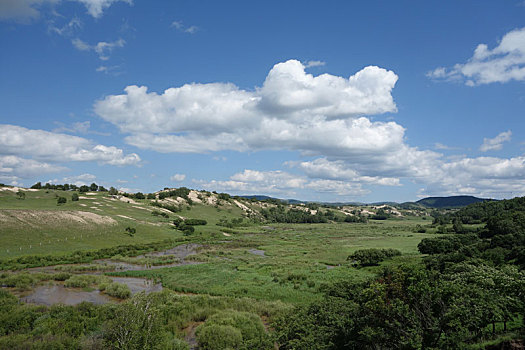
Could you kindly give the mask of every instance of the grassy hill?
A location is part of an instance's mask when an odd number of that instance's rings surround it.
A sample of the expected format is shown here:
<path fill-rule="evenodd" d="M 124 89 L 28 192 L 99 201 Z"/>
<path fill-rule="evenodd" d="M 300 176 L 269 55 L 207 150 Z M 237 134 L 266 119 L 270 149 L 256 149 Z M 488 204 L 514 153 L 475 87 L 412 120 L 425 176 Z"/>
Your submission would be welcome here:
<path fill-rule="evenodd" d="M 451 196 L 447 197 L 428 197 L 415 202 L 426 207 L 435 208 L 455 208 L 464 207 L 471 204 L 487 201 L 491 201 L 491 199 L 487 199 L 479 198 L 472 196 Z"/>

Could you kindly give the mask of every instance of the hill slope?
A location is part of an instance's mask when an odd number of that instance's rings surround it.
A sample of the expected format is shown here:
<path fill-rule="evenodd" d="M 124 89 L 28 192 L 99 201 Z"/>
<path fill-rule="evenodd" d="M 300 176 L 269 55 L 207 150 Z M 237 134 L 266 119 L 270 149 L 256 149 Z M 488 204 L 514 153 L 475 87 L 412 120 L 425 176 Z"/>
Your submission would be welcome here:
<path fill-rule="evenodd" d="M 426 207 L 439 208 L 448 208 L 463 207 L 472 204 L 486 201 L 490 201 L 493 199 L 485 199 L 472 196 L 451 196 L 447 197 L 428 197 L 415 202 L 422 205 Z"/>

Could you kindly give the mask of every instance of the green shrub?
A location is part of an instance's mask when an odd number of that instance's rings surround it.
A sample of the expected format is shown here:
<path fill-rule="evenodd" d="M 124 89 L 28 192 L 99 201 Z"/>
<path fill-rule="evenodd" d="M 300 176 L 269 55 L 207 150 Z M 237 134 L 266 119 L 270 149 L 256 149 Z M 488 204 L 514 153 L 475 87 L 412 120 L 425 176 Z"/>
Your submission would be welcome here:
<path fill-rule="evenodd" d="M 64 285 L 67 287 L 82 288 L 86 288 L 95 285 L 103 284 L 103 283 L 107 284 L 111 282 L 110 278 L 106 276 L 92 275 L 74 275 L 65 281 Z"/>
<path fill-rule="evenodd" d="M 358 250 L 353 254 L 349 256 L 347 260 L 354 260 L 358 264 L 362 266 L 370 266 L 377 265 L 381 262 L 388 258 L 395 256 L 401 255 L 401 251 L 394 249 L 380 249 L 373 248 L 367 249 Z"/>
<path fill-rule="evenodd" d="M 197 339 L 204 349 L 218 349 L 237 348 L 258 350 L 261 349 L 271 349 L 273 345 L 265 331 L 264 326 L 259 316 L 246 312 L 240 312 L 232 310 L 225 310 L 208 318 L 204 324 L 197 329 Z M 233 345 L 238 341 L 237 331 L 241 335 L 240 339 L 241 343 L 237 346 Z M 223 340 L 226 336 L 233 343 L 228 343 Z"/>
<path fill-rule="evenodd" d="M 125 284 L 116 282 L 112 282 L 105 287 L 105 293 L 113 297 L 119 298 L 122 299 L 126 299 L 130 297 L 131 295 L 131 291 L 129 287 Z"/>
<path fill-rule="evenodd" d="M 207 225 L 207 221 L 206 220 L 198 219 L 187 219 L 183 222 L 187 225 L 191 225 L 193 226 L 200 225 Z"/>
<path fill-rule="evenodd" d="M 221 350 L 238 349 L 241 345 L 243 340 L 241 331 L 231 326 L 226 326 L 213 324 L 213 325 L 204 326 L 199 326 L 196 333 L 197 339 L 199 343 L 199 348 L 205 350 Z"/>

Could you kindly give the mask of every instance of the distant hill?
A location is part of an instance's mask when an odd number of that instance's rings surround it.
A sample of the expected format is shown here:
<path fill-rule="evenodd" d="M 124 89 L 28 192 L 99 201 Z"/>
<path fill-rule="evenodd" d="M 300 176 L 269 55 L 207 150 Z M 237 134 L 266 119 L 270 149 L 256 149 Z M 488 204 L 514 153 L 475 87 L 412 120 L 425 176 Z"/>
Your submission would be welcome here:
<path fill-rule="evenodd" d="M 439 208 L 452 208 L 463 207 L 471 204 L 476 203 L 487 201 L 492 201 L 492 199 L 485 199 L 472 196 L 451 196 L 447 197 L 428 197 L 415 202 L 426 207 Z"/>

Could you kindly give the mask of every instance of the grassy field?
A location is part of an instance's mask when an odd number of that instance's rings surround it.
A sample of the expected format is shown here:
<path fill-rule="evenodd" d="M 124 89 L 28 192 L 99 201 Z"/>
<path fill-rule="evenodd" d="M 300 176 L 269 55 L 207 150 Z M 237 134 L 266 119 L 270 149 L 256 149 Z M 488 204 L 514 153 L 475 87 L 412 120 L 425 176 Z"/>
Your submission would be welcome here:
<path fill-rule="evenodd" d="M 220 227 L 214 225 L 221 218 L 231 219 L 241 216 L 241 209 L 228 203 L 218 208 L 206 205 L 198 204 L 185 208 L 178 214 L 170 214 L 170 219 L 150 214 L 156 208 L 150 205 L 150 201 L 137 201 L 115 200 L 105 193 L 81 194 L 79 201 L 71 201 L 72 192 L 49 190 L 25 191 L 25 199 L 19 199 L 15 192 L 7 191 L 0 191 L 0 259 L 29 255 L 65 254 L 78 250 L 98 249 L 128 244 L 145 243 L 182 237 L 182 233 L 172 228 L 171 221 L 178 216 L 207 219 L 209 225 L 197 228 L 196 237 L 202 234 L 220 233 Z M 57 196 L 67 197 L 67 204 L 57 205 Z M 127 227 L 136 228 L 136 234 L 132 237 L 125 232 Z"/>
<path fill-rule="evenodd" d="M 182 205 L 180 212 L 169 214 L 169 218 L 152 215 L 154 208 L 148 200 L 118 200 L 100 192 L 81 194 L 78 202 L 71 201 L 71 192 L 48 190 L 27 191 L 24 199 L 19 199 L 15 192 L 0 191 L 0 235 L 1 241 L 0 258 L 10 258 L 27 255 L 53 255 L 66 254 L 78 250 L 93 250 L 129 244 L 156 242 L 166 239 L 176 239 L 201 245 L 197 254 L 188 259 L 200 263 L 148 271 L 130 271 L 122 274 L 160 279 L 165 287 L 182 292 L 273 300 L 296 303 L 307 302 L 319 297 L 319 290 L 325 284 L 343 280 L 362 280 L 374 274 L 380 267 L 358 268 L 350 266 L 347 257 L 358 249 L 373 248 L 395 248 L 404 255 L 383 262 L 383 265 L 420 260 L 417 245 L 429 233 L 415 233 L 415 226 L 430 223 L 420 217 L 406 217 L 379 221 L 371 220 L 367 223 L 288 224 L 255 224 L 244 218 L 244 227 L 228 228 L 216 225 L 220 222 L 242 217 L 244 211 L 231 201 L 221 201 L 220 205 L 205 204 Z M 181 231 L 173 229 L 172 220 L 178 217 L 202 219 L 208 221 L 206 226 L 197 226 L 193 234 L 184 237 Z M 67 204 L 57 205 L 57 195 L 68 198 Z M 132 236 L 126 234 L 126 227 L 136 228 L 136 234 Z M 256 210 L 258 205 L 246 203 Z"/>
<path fill-rule="evenodd" d="M 297 303 L 307 302 L 319 297 L 319 289 L 323 284 L 348 279 L 361 280 L 370 276 L 380 267 L 358 268 L 350 266 L 347 257 L 358 249 L 371 248 L 392 248 L 400 250 L 404 255 L 383 263 L 387 264 L 418 260 L 417 244 L 428 234 L 416 233 L 412 232 L 419 220 L 390 220 L 365 224 L 332 223 L 328 224 L 276 224 L 239 229 L 229 236 L 223 236 L 207 242 L 192 259 L 203 263 L 196 265 L 187 265 L 151 271 L 127 272 L 121 274 L 131 276 L 141 276 L 161 279 L 164 285 L 176 291 L 226 296 L 247 296 L 259 299 L 274 300 Z"/>

